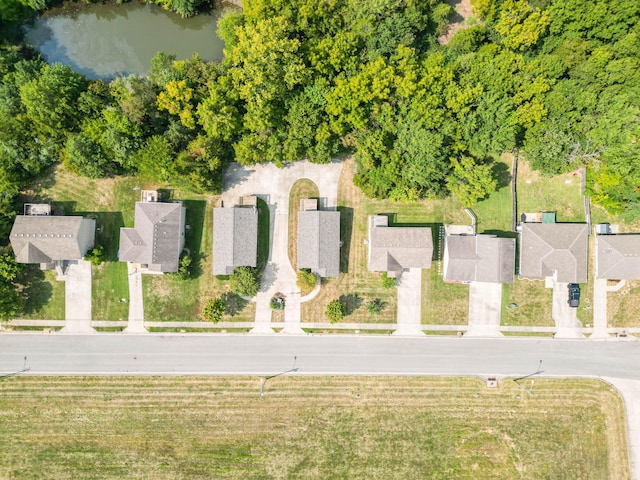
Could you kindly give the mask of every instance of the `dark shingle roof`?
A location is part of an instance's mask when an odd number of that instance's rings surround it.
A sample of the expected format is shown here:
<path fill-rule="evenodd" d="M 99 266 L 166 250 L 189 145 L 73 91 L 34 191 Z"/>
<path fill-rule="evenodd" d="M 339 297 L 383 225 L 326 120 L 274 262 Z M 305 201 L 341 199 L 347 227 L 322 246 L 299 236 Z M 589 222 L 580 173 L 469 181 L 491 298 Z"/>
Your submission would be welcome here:
<path fill-rule="evenodd" d="M 388 216 L 370 216 L 369 221 L 369 271 L 385 271 L 394 276 L 399 275 L 403 268 L 430 268 L 433 254 L 433 241 L 430 227 L 388 227 Z"/>
<path fill-rule="evenodd" d="M 640 234 L 621 234 L 619 235 L 598 235 L 597 240 L 597 278 L 602 279 L 615 279 L 636 280 L 640 280 Z"/>
<path fill-rule="evenodd" d="M 258 217 L 258 210 L 254 207 L 239 207 L 235 208 L 214 208 L 213 243 L 213 275 L 230 275 L 236 267 L 243 266 L 257 267 Z"/>
<path fill-rule="evenodd" d="M 583 283 L 587 281 L 587 266 L 588 228 L 587 224 L 558 223 L 554 224 L 530 223 L 522 223 L 520 251 L 520 275 L 527 277 L 543 277 L 552 276 L 557 270 L 557 281 L 569 283 Z"/>
<path fill-rule="evenodd" d="M 147 264 L 150 270 L 165 272 L 177 272 L 180 255 L 184 246 L 184 235 L 186 208 L 180 203 L 144 202 L 136 202 L 135 209 L 135 228 L 121 228 L 120 235 L 120 260 L 134 263 Z"/>
<path fill-rule="evenodd" d="M 466 236 L 452 235 L 446 237 L 445 246 L 444 279 L 448 281 L 459 281 L 468 282 L 472 281 L 492 283 L 513 283 L 515 266 L 515 239 L 507 238 L 500 238 L 493 235 L 484 235 Z"/>
<path fill-rule="evenodd" d="M 62 260 L 75 260 L 83 258 L 89 248 L 93 247 L 95 238 L 95 220 L 84 218 L 80 216 L 26 216 L 18 215 L 15 220 L 10 236 L 10 240 L 18 263 L 27 263 L 31 264 L 46 263 Z"/>
<path fill-rule="evenodd" d="M 329 211 L 307 210 L 298 212 L 298 243 L 297 247 L 298 255 L 297 260 L 298 268 L 308 268 L 321 277 L 338 277 L 340 260 L 340 211 Z"/>

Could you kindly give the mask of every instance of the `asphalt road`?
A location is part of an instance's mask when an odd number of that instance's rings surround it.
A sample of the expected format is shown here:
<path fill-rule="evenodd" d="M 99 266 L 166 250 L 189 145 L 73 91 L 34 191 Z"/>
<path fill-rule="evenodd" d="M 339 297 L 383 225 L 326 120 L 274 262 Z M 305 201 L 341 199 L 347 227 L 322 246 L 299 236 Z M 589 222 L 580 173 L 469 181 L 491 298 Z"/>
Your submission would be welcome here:
<path fill-rule="evenodd" d="M 89 374 L 124 375 L 128 374 L 223 375 L 239 374 L 268 375 L 296 368 L 298 374 L 427 375 L 483 375 L 511 376 L 526 375 L 536 371 L 542 359 L 543 376 L 604 376 L 640 380 L 640 342 L 613 341 L 605 342 L 547 339 L 488 339 L 424 337 L 420 338 L 360 336 L 228 336 L 200 334 L 194 335 L 122 335 L 2 334 L 0 338 L 0 374 L 8 374 L 22 369 L 27 356 L 28 374 Z"/>

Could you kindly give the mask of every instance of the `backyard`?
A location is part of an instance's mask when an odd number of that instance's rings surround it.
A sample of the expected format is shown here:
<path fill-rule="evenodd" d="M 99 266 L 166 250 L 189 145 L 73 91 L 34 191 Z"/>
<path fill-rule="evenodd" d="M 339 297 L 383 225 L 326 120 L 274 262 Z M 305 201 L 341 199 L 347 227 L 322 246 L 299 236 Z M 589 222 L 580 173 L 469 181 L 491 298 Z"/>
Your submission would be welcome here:
<path fill-rule="evenodd" d="M 128 478 L 132 479 L 197 478 L 363 478 L 372 479 L 403 478 L 602 478 L 629 479 L 623 405 L 619 396 L 608 384 L 595 380 L 536 378 L 533 397 L 525 394 L 512 380 L 502 379 L 497 388 L 489 388 L 478 378 L 376 377 L 281 377 L 266 384 L 264 398 L 258 395 L 260 383 L 257 377 L 123 377 L 12 377 L 0 382 L 0 478 Z"/>

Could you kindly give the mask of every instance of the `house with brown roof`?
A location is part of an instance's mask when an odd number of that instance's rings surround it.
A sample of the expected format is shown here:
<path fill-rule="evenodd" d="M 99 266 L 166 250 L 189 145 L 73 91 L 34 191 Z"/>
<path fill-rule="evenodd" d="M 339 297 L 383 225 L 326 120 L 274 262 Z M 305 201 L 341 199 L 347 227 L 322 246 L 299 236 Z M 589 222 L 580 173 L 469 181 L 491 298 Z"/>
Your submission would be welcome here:
<path fill-rule="evenodd" d="M 513 283 L 515 267 L 515 238 L 503 238 L 488 234 L 458 235 L 447 232 L 444 239 L 444 252 L 443 259 L 444 281 L 451 282 L 460 282 Z"/>
<path fill-rule="evenodd" d="M 300 203 L 300 209 L 298 213 L 297 262 L 298 268 L 308 268 L 319 277 L 338 277 L 340 266 L 340 211 L 324 211 L 318 210 L 318 199 L 302 199 Z"/>
<path fill-rule="evenodd" d="M 120 261 L 138 264 L 149 272 L 162 273 L 178 271 L 180 255 L 184 249 L 186 209 L 181 202 L 158 202 L 156 192 L 143 192 L 143 201 L 135 203 L 135 213 L 134 228 L 120 228 L 120 240 L 119 257 Z"/>
<path fill-rule="evenodd" d="M 40 268 L 44 270 L 53 269 L 66 261 L 80 260 L 95 243 L 95 232 L 96 220 L 79 216 L 52 216 L 47 204 L 25 206 L 25 211 L 31 214 L 16 216 L 10 235 L 10 242 L 15 254 L 16 262 L 28 264 L 40 264 Z"/>
<path fill-rule="evenodd" d="M 601 279 L 624 280 L 640 280 L 640 234 L 607 234 L 596 236 L 596 278 Z"/>
<path fill-rule="evenodd" d="M 213 234 L 213 275 L 231 275 L 235 268 L 243 266 L 257 267 L 258 219 L 258 212 L 256 202 L 256 197 L 243 197 L 237 206 L 231 207 L 220 207 L 214 208 Z"/>
<path fill-rule="evenodd" d="M 431 228 L 427 227 L 415 227 L 389 226 L 387 215 L 369 216 L 368 248 L 369 246 L 368 267 L 370 271 L 387 272 L 389 277 L 399 277 L 404 269 L 411 268 L 429 269 L 431 265 L 433 253 L 433 244 Z"/>
<path fill-rule="evenodd" d="M 588 225 L 583 223 L 555 223 L 555 214 L 553 219 L 548 215 L 548 222 L 525 222 L 520 225 L 520 275 L 524 277 L 538 278 L 553 277 L 559 282 L 570 283 L 583 283 L 587 282 L 588 248 Z"/>

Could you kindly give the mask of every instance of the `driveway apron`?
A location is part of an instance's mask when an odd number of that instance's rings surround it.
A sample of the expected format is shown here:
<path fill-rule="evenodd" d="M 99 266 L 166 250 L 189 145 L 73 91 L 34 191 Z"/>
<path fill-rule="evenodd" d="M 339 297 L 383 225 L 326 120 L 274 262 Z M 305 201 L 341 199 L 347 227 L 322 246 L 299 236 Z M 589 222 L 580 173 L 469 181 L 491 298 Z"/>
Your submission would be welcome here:
<path fill-rule="evenodd" d="M 64 277 L 65 285 L 65 326 L 62 331 L 65 333 L 90 333 L 95 331 L 91 326 L 92 312 L 92 266 L 90 262 L 83 260 L 78 260 L 70 263 Z"/>

